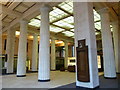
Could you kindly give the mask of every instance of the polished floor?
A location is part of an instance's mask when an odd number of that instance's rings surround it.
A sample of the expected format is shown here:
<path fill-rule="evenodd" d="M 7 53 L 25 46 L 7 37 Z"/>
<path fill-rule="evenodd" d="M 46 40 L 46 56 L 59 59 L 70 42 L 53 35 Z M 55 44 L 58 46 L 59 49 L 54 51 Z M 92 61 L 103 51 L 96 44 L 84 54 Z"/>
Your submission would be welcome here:
<path fill-rule="evenodd" d="M 103 75 L 99 77 L 99 80 L 100 84 L 99 88 L 96 88 L 96 90 L 101 90 L 102 89 L 104 90 L 109 89 L 113 89 L 111 90 L 115 89 L 120 90 L 120 84 L 119 79 L 120 81 L 120 75 L 117 75 L 117 79 L 105 79 Z M 51 90 L 56 90 L 58 88 L 62 88 L 60 89 L 67 88 L 74 88 L 76 90 L 81 89 L 79 90 L 83 89 L 81 90 L 87 90 L 84 88 L 80 87 L 76 87 L 76 83 L 75 82 L 70 84 L 64 85 L 53 89 Z"/>
<path fill-rule="evenodd" d="M 49 82 L 38 82 L 38 74 L 36 73 L 27 73 L 27 76 L 25 77 L 16 77 L 16 75 L 3 75 L 2 78 L 2 88 L 54 88 L 59 87 L 70 84 L 75 82 L 75 73 L 71 72 L 66 72 L 68 71 L 63 72 L 57 71 L 51 71 L 51 81 Z M 101 75 L 104 73 L 99 73 L 99 75 Z"/>
<path fill-rule="evenodd" d="M 55 71 L 51 71 L 51 81 L 49 82 L 38 82 L 38 74 L 36 73 L 28 73 L 26 77 L 16 77 L 16 75 L 3 75 L 2 78 L 2 88 L 53 88 L 58 87 L 60 86 L 69 84 L 75 82 L 75 73 L 71 73 L 66 71 L 66 72 Z"/>

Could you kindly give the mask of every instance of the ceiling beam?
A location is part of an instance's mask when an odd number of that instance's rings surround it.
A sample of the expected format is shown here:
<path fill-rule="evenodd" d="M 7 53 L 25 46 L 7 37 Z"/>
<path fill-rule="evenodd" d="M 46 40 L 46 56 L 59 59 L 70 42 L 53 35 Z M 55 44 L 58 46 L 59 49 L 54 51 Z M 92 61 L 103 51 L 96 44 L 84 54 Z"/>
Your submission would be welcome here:
<path fill-rule="evenodd" d="M 9 26 L 4 28 L 2 31 L 3 32 L 4 32 L 10 28 L 10 27 L 17 26 L 15 25 L 19 23 L 21 19 L 25 19 L 29 21 L 30 19 L 35 17 L 36 15 L 40 14 L 40 10 L 39 10 L 41 6 L 42 6 L 44 2 L 37 2 L 36 4 L 24 13 L 23 13 L 21 17 L 16 19 L 12 22 L 11 22 Z M 54 2 L 56 3 L 52 4 L 54 6 L 55 6 L 60 2 Z M 50 1 L 48 4 L 51 3 Z M 33 15 L 33 13 L 34 13 L 34 14 Z"/>
<path fill-rule="evenodd" d="M 14 11 L 8 8 L 3 5 L 2 6 L 2 13 L 4 14 L 8 14 L 15 17 L 21 17 L 23 15 L 21 13 Z"/>
<path fill-rule="evenodd" d="M 70 29 L 63 27 L 56 25 L 52 23 L 50 23 L 50 25 L 61 28 L 61 29 L 65 29 L 65 31 L 69 31 L 75 33 L 72 31 L 70 31 Z M 42 20 L 38 18 L 34 18 L 36 19 L 41 21 Z"/>
<path fill-rule="evenodd" d="M 4 32 L 9 29 L 10 27 L 16 26 L 16 24 L 19 24 L 19 23 L 21 19 L 25 19 L 29 21 L 29 19 L 33 18 L 34 17 L 36 16 L 36 14 L 35 15 L 33 13 L 35 13 L 36 11 L 38 11 L 41 5 L 39 3 L 34 6 L 27 11 L 23 15 L 22 14 L 21 17 L 14 20 L 13 22 L 10 23 L 10 25 L 8 27 L 6 27 L 1 31 Z M 38 13 L 39 13 L 39 12 Z M 33 16 L 34 15 L 34 16 Z"/>
<path fill-rule="evenodd" d="M 53 21 L 50 23 L 54 23 L 66 18 L 72 16 L 70 15 L 65 15 L 67 16 L 63 16 L 63 17 Z"/>
<path fill-rule="evenodd" d="M 64 34 L 59 34 L 55 35 L 57 34 L 53 32 L 50 32 L 50 38 L 54 37 L 54 38 L 65 41 L 72 42 L 73 44 L 74 40 L 73 38 L 69 38 L 69 37 L 62 35 Z M 39 29 L 33 26 L 30 26 L 29 24 L 28 29 L 28 33 L 34 34 L 35 33 L 38 35 L 40 35 L 40 31 L 38 30 Z M 16 28 L 19 32 L 19 28 L 20 27 Z"/>
<path fill-rule="evenodd" d="M 1 13 L 0 15 L 0 21 L 1 21 L 3 16 L 2 15 Z"/>
<path fill-rule="evenodd" d="M 70 31 L 70 29 L 68 29 L 64 27 L 59 26 L 54 24 L 50 24 L 50 25 L 61 28 L 67 30 L 65 31 Z M 73 31 L 71 31 L 71 32 L 72 32 Z"/>
<path fill-rule="evenodd" d="M 14 0 L 14 1 L 8 8 L 12 10 L 20 4 L 23 0 L 19 0 L 18 2 L 18 0 Z"/>
<path fill-rule="evenodd" d="M 2 21 L 2 25 L 5 26 L 9 26 L 9 23 Z"/>
<path fill-rule="evenodd" d="M 73 13 L 71 13 L 65 10 L 59 6 L 56 6 L 57 8 L 63 11 L 71 16 L 73 16 Z"/>

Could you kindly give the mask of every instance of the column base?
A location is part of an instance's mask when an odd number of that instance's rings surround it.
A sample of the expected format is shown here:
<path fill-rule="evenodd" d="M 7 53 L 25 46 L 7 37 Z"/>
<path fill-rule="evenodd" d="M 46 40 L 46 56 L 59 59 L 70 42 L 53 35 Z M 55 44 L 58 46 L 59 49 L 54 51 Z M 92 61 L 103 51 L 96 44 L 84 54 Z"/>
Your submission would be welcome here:
<path fill-rule="evenodd" d="M 1 74 L 4 75 L 12 75 L 16 73 L 3 73 L 5 74 Z"/>
<path fill-rule="evenodd" d="M 38 82 L 49 82 L 51 80 L 49 79 L 45 80 L 38 80 Z"/>
<path fill-rule="evenodd" d="M 120 74 L 120 72 L 115 73 L 118 74 Z"/>
<path fill-rule="evenodd" d="M 16 73 L 6 73 L 7 75 L 14 74 Z"/>
<path fill-rule="evenodd" d="M 50 70 L 53 71 L 57 71 L 55 70 Z"/>
<path fill-rule="evenodd" d="M 103 77 L 106 79 L 117 79 L 117 77 Z"/>
<path fill-rule="evenodd" d="M 33 72 L 39 72 L 37 71 L 30 71 Z"/>
<path fill-rule="evenodd" d="M 37 73 L 39 71 L 29 71 L 26 73 Z"/>
<path fill-rule="evenodd" d="M 87 89 L 97 89 L 101 87 L 99 86 L 97 86 L 93 88 L 89 88 L 85 87 L 76 86 L 76 88 Z"/>
<path fill-rule="evenodd" d="M 26 77 L 26 75 L 17 75 L 17 77 Z"/>

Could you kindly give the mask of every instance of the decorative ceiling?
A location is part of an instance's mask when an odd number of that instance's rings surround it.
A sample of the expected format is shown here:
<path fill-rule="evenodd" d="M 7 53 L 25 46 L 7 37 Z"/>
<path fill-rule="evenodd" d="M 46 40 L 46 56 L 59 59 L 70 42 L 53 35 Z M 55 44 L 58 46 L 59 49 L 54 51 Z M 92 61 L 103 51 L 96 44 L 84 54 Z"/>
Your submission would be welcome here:
<path fill-rule="evenodd" d="M 3 25 L 2 24 L 2 29 L 5 30 L 7 30 L 9 26 L 17 26 L 15 22 L 17 22 L 18 23 L 20 19 L 19 18 L 21 17 L 26 19 L 29 20 L 29 26 L 35 27 L 38 31 L 40 29 L 41 17 L 38 10 L 35 8 L 39 8 L 36 6 L 38 6 L 42 3 L 32 2 L 14 2 L 14 0 L 7 0 L 7 2 L 2 2 L 2 14 L 1 12 L 0 16 L 2 16 L 1 20 Z M 61 34 L 69 38 L 74 38 L 74 24 L 73 7 L 73 2 L 71 1 L 64 1 L 66 2 L 57 3 L 53 2 L 49 3 L 48 4 L 53 7 L 53 10 L 49 13 L 50 17 L 50 32 L 55 33 L 57 35 Z M 101 22 L 100 15 L 95 11 L 98 9 L 102 8 L 106 6 L 110 8 L 111 14 L 110 12 L 111 18 L 112 21 L 113 19 L 113 18 L 117 17 L 118 13 L 118 3 L 109 3 L 106 2 L 102 3 L 94 3 L 94 5 L 95 9 L 93 9 L 94 17 L 94 22 L 96 33 L 96 35 L 100 34 L 101 26 Z M 30 15 L 27 16 L 28 12 L 29 12 L 31 11 Z M 36 10 L 34 13 L 33 15 L 32 11 L 36 9 Z M 112 29 L 112 26 L 111 27 Z"/>

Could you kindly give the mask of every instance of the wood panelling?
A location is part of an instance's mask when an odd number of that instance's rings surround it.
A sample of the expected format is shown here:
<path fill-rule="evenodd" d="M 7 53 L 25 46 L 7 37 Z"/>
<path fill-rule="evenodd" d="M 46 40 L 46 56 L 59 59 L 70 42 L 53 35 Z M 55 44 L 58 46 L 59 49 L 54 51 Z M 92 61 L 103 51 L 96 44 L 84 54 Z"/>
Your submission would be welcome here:
<path fill-rule="evenodd" d="M 90 82 L 89 69 L 89 64 L 88 51 L 88 46 L 84 46 L 87 44 L 85 44 L 85 40 L 81 40 L 79 41 L 78 42 L 78 47 L 76 48 L 77 58 L 77 77 L 78 81 L 85 82 Z"/>

